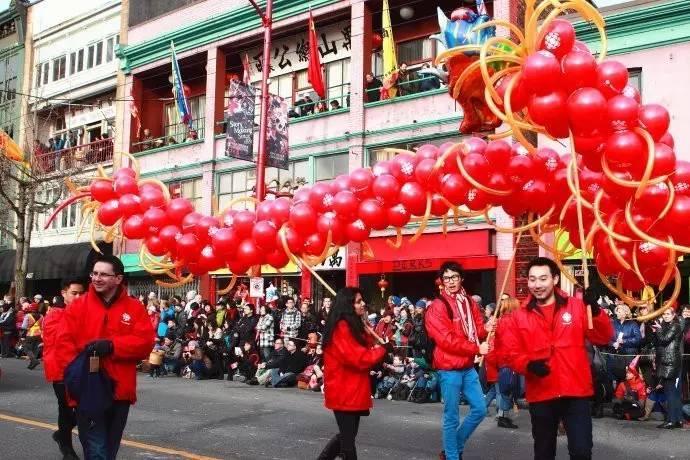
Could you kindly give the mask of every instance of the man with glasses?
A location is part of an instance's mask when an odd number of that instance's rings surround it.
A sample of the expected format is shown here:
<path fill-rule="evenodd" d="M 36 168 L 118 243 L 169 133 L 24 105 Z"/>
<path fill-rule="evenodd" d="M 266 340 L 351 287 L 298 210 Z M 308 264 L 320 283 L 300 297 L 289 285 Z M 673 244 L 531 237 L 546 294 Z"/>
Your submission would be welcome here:
<path fill-rule="evenodd" d="M 462 286 L 464 272 L 462 266 L 456 262 L 448 261 L 441 265 L 438 275 L 443 284 L 443 288 L 437 298 L 433 300 L 425 316 L 426 327 L 428 336 L 434 344 L 433 357 L 433 368 L 438 370 L 439 379 L 444 406 L 443 411 L 443 442 L 444 450 L 439 457 L 443 460 L 458 460 L 462 458 L 465 443 L 486 415 L 485 401 L 478 374 L 474 368 L 475 356 L 489 353 L 489 344 L 483 341 L 495 323 L 493 319 L 484 324 L 481 311 L 474 301 Z M 461 395 L 468 403 L 471 410 L 460 425 L 459 408 Z"/>
<path fill-rule="evenodd" d="M 64 363 L 71 363 L 80 353 L 87 352 L 90 372 L 104 371 L 113 382 L 113 404 L 100 416 L 84 413 L 77 402 L 77 424 L 85 458 L 114 459 L 117 454 L 131 404 L 136 403 L 136 366 L 139 361 L 148 357 L 153 345 L 155 334 L 144 307 L 137 299 L 128 296 L 124 283 L 124 266 L 119 258 L 107 254 L 97 258 L 90 275 L 91 284 L 87 292 L 73 302 L 65 312 L 65 323 L 60 334 L 60 342 L 64 349 Z"/>

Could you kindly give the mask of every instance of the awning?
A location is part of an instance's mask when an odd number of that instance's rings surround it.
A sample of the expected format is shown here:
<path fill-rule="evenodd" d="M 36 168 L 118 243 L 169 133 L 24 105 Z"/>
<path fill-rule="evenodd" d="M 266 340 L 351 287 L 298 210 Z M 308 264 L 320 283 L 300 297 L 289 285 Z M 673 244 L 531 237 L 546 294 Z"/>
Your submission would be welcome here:
<path fill-rule="evenodd" d="M 86 277 L 97 254 L 88 242 L 66 245 L 59 245 L 44 247 L 30 247 L 27 275 L 27 279 L 40 280 L 51 279 L 82 278 Z M 13 272 L 14 268 L 15 250 L 0 252 L 0 282 L 11 282 L 14 277 Z M 100 243 L 101 249 L 104 253 L 112 252 L 111 246 Z"/>

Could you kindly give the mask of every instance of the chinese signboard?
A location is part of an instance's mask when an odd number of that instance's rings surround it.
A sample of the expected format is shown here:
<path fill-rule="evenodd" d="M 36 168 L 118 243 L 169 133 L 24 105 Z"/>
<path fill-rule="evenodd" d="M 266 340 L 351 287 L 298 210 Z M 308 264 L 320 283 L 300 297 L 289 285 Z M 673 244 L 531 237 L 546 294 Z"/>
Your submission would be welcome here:
<path fill-rule="evenodd" d="M 273 167 L 286 170 L 288 169 L 288 155 L 289 151 L 288 138 L 288 111 L 287 102 L 281 97 L 274 95 L 270 95 L 269 102 L 269 115 L 267 139 L 268 151 L 266 160 L 268 167 Z"/>
<path fill-rule="evenodd" d="M 320 264 L 313 267 L 315 271 L 346 270 L 347 256 L 347 251 L 345 247 L 340 247 L 337 252 L 332 255 L 326 259 Z"/>
<path fill-rule="evenodd" d="M 225 114 L 225 119 L 227 124 L 226 133 L 226 139 L 225 156 L 232 157 L 248 161 L 253 161 L 253 147 L 255 99 L 255 90 L 252 86 L 244 84 L 238 80 L 234 80 L 230 82 L 230 95 L 228 104 Z"/>
<path fill-rule="evenodd" d="M 309 47 L 308 32 L 306 28 L 301 34 L 276 41 L 273 45 L 273 50 L 271 56 L 271 73 L 272 77 L 307 69 L 308 65 Z M 316 23 L 319 45 L 318 50 L 323 64 L 351 57 L 351 30 L 349 21 L 344 21 L 339 23 L 321 27 Z M 248 54 L 254 71 L 251 79 L 253 83 L 261 80 L 261 74 L 263 67 L 263 47 L 258 47 L 250 50 Z"/>

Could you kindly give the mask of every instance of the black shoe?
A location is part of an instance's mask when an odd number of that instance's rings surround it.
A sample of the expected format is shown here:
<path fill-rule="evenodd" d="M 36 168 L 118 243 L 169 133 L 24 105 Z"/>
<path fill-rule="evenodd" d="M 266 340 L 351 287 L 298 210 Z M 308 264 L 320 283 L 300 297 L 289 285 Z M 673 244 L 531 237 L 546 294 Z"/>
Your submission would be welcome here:
<path fill-rule="evenodd" d="M 660 425 L 656 427 L 658 428 L 663 429 L 673 429 L 682 428 L 682 423 L 680 422 L 665 422 Z"/>
<path fill-rule="evenodd" d="M 32 370 L 37 367 L 40 363 L 39 359 L 31 362 L 30 363 L 27 367 L 29 370 Z"/>
<path fill-rule="evenodd" d="M 513 422 L 510 418 L 506 417 L 499 417 L 497 422 L 497 426 L 501 428 L 516 429 L 519 427 L 515 424 Z"/>

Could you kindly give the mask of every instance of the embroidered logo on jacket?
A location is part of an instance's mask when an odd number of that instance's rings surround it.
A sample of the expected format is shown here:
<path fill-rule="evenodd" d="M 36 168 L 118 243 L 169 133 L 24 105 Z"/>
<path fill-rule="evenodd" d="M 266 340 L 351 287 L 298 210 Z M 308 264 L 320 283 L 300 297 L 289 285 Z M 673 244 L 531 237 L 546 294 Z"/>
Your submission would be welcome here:
<path fill-rule="evenodd" d="M 121 322 L 127 325 L 131 324 L 131 316 L 127 313 L 123 313 L 121 318 Z"/>
<path fill-rule="evenodd" d="M 572 316 L 570 312 L 565 312 L 562 316 L 562 318 L 563 324 L 567 325 L 571 324 L 572 320 Z"/>

